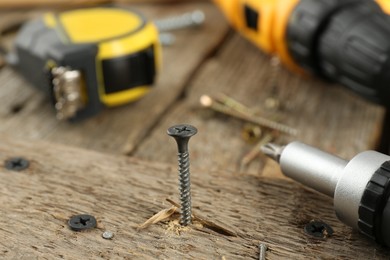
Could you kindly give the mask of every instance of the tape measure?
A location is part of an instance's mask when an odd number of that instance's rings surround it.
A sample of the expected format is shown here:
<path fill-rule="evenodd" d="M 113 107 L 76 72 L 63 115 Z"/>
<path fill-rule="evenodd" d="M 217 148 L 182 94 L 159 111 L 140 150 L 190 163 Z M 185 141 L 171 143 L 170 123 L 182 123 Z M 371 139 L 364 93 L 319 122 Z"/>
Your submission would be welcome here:
<path fill-rule="evenodd" d="M 52 97 L 58 119 L 80 120 L 96 114 L 105 107 L 113 107 L 129 103 L 139 99 L 150 91 L 161 63 L 161 50 L 157 28 L 138 13 L 127 9 L 116 7 L 99 7 L 68 11 L 61 13 L 48 13 L 41 18 L 24 24 L 16 39 L 15 46 L 16 52 L 11 57 L 11 62 L 22 75 L 35 86 L 48 94 Z"/>

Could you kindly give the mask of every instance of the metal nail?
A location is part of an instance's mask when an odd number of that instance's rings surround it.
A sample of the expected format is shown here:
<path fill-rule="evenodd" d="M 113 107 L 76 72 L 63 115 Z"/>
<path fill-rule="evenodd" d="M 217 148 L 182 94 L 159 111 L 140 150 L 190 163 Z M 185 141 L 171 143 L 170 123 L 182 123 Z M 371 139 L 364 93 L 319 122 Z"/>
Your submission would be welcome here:
<path fill-rule="evenodd" d="M 259 260 L 265 260 L 266 258 L 266 252 L 268 248 L 267 245 L 266 245 L 262 243 L 260 243 L 259 246 Z"/>

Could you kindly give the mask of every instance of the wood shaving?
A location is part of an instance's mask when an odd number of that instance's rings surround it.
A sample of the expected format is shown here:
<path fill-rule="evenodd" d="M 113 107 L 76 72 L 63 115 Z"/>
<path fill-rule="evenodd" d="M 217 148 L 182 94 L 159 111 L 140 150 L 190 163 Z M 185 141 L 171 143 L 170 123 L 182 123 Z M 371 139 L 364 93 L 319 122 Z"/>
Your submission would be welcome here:
<path fill-rule="evenodd" d="M 180 220 L 172 220 L 171 222 L 170 220 L 167 226 L 167 231 L 171 231 L 175 233 L 176 235 L 180 235 L 182 231 L 183 232 L 191 230 L 189 226 L 182 226 L 179 221 Z"/>
<path fill-rule="evenodd" d="M 237 233 L 231 230 L 226 227 L 223 227 L 222 224 L 218 224 L 198 215 L 192 214 L 192 218 L 197 221 L 201 223 L 203 226 L 216 232 L 223 235 L 232 236 L 237 237 Z M 178 208 L 180 207 L 179 204 L 168 198 L 166 200 L 174 206 Z"/>
<path fill-rule="evenodd" d="M 192 214 L 192 219 L 199 223 L 194 223 L 195 227 L 199 229 L 205 227 L 213 231 L 223 235 L 237 237 L 237 233 L 228 228 L 221 225 L 223 224 L 218 224 L 198 215 Z M 140 230 L 147 228 L 152 225 L 162 221 L 166 220 L 171 217 L 174 213 L 178 212 L 180 205 L 172 200 L 168 198 L 166 200 L 173 205 L 172 207 L 162 210 L 147 220 L 137 228 Z M 169 222 L 167 226 L 167 231 L 172 231 L 179 236 L 181 232 L 190 230 L 192 227 L 185 227 L 180 224 L 179 220 L 176 219 Z"/>
<path fill-rule="evenodd" d="M 176 206 L 172 206 L 172 207 L 162 210 L 154 215 L 138 227 L 138 230 L 141 230 L 146 228 L 152 225 L 165 220 L 171 217 L 178 209 Z"/>

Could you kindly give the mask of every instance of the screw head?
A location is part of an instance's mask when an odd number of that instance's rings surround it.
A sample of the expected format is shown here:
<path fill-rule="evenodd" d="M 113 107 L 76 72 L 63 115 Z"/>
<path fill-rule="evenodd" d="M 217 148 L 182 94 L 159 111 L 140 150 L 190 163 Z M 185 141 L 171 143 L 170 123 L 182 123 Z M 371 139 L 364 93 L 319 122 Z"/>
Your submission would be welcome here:
<path fill-rule="evenodd" d="M 184 138 L 188 138 L 196 134 L 197 133 L 197 129 L 193 126 L 185 124 L 179 124 L 181 125 L 176 125 L 169 128 L 167 132 L 167 134 L 173 137 Z"/>
<path fill-rule="evenodd" d="M 191 136 L 195 135 L 197 133 L 197 129 L 193 126 L 185 124 L 179 124 L 181 125 L 176 125 L 171 127 L 167 130 L 167 134 L 175 139 L 177 143 L 179 153 L 189 152 L 188 151 L 188 142 Z"/>
<path fill-rule="evenodd" d="M 30 164 L 29 161 L 21 157 L 13 157 L 15 158 L 11 158 L 5 161 L 5 168 L 9 170 L 17 171 L 21 171 L 28 168 Z"/>
<path fill-rule="evenodd" d="M 68 222 L 69 228 L 75 231 L 79 231 L 87 229 L 95 228 L 97 226 L 97 222 L 95 218 L 95 217 L 92 216 L 87 214 L 79 214 L 81 215 L 76 215 L 71 217 Z"/>
<path fill-rule="evenodd" d="M 324 222 L 320 221 L 312 221 L 305 225 L 304 229 L 305 233 L 315 238 L 319 238 L 323 239 L 328 237 L 332 235 L 333 234 L 333 230 L 329 225 Z"/>

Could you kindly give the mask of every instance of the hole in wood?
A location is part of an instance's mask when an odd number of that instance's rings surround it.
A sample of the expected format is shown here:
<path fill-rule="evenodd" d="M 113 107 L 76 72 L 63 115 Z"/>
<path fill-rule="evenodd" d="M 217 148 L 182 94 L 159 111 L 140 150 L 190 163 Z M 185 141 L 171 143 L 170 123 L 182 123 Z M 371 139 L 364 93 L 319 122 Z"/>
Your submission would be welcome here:
<path fill-rule="evenodd" d="M 24 104 L 15 104 L 17 105 L 13 105 L 10 110 L 10 113 L 13 114 L 17 114 L 23 110 L 24 106 Z"/>

